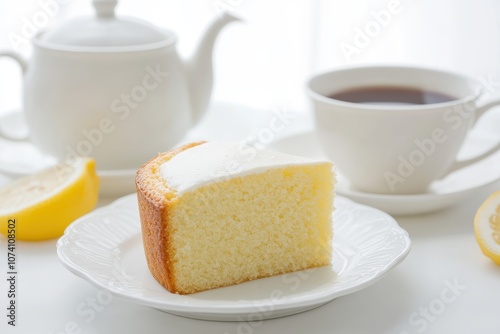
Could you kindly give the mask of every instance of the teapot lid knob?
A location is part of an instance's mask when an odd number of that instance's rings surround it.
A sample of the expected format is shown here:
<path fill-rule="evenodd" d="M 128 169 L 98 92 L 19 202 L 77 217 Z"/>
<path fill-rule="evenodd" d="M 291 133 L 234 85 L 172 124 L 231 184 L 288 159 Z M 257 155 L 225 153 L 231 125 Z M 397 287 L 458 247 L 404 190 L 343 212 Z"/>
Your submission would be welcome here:
<path fill-rule="evenodd" d="M 114 10 L 116 6 L 118 1 L 116 0 L 93 0 L 93 4 L 97 15 L 100 18 L 111 18 L 115 16 Z"/>

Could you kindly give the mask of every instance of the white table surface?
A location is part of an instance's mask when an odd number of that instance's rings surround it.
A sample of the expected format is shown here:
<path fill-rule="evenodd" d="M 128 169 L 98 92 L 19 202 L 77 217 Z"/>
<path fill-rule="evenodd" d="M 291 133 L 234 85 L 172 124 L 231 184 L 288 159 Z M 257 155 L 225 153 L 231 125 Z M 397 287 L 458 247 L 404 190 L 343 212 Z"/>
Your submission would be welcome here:
<path fill-rule="evenodd" d="M 292 316 L 257 323 L 213 322 L 188 319 L 164 313 L 154 309 L 115 299 L 105 305 L 95 302 L 99 291 L 86 281 L 73 275 L 61 265 L 56 255 L 56 240 L 41 242 L 17 242 L 18 290 L 17 327 L 7 326 L 6 310 L 7 302 L 7 278 L 0 279 L 0 333 L 44 333 L 212 333 L 216 334 L 249 333 L 483 333 L 500 333 L 500 269 L 481 253 L 474 238 L 472 222 L 476 209 L 490 193 L 500 188 L 500 183 L 449 209 L 430 214 L 396 218 L 400 225 L 409 232 L 413 242 L 412 250 L 406 260 L 377 283 L 361 291 L 337 299 L 312 311 Z M 257 113 L 244 131 L 232 128 L 226 133 L 225 137 L 248 135 L 256 131 L 269 121 L 269 114 Z M 312 127 L 310 117 L 302 113 L 279 137 Z M 6 238 L 0 235 L 0 267 L 6 277 L 7 255 Z M 454 292 L 448 288 L 450 284 L 458 284 L 461 288 Z M 219 120 L 213 116 L 205 120 L 205 125 Z M 0 184 L 7 182 L 10 178 L 0 174 Z M 114 199 L 101 199 L 100 205 L 105 205 Z"/>

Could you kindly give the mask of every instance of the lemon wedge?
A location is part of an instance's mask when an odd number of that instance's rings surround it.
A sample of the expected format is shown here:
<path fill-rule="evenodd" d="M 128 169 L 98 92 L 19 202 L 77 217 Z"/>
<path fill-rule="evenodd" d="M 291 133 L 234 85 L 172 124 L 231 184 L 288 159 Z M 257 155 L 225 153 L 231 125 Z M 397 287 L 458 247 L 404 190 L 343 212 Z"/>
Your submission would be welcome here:
<path fill-rule="evenodd" d="M 488 197 L 486 201 L 482 204 L 476 213 L 474 220 L 474 230 L 477 241 L 483 253 L 494 261 L 498 265 L 500 265 L 500 191 L 497 191 Z"/>
<path fill-rule="evenodd" d="M 15 238 L 19 240 L 44 240 L 61 236 L 68 225 L 77 218 L 93 210 L 97 202 L 99 183 L 95 170 L 95 161 L 85 158 L 77 160 L 70 165 L 60 164 L 42 171 L 36 174 L 18 179 L 0 189 L 0 232 L 5 235 L 15 233 Z"/>

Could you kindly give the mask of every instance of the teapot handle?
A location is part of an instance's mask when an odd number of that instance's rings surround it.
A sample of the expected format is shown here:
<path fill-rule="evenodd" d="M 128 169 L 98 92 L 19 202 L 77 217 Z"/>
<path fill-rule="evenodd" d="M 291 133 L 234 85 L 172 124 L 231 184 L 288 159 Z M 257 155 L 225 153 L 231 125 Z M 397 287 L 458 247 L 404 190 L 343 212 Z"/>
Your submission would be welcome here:
<path fill-rule="evenodd" d="M 3 57 L 8 57 L 12 59 L 18 63 L 22 71 L 23 76 L 27 69 L 27 62 L 18 54 L 12 51 L 0 51 L 0 58 Z M 9 141 L 28 141 L 28 137 L 15 137 L 8 134 L 4 133 L 3 129 L 0 126 L 0 137 Z"/>

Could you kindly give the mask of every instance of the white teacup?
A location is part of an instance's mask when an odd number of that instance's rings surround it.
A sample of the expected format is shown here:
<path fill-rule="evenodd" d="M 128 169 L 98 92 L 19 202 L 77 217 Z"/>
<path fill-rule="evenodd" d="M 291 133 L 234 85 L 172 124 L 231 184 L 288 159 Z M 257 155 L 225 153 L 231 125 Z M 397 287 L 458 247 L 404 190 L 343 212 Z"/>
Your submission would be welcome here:
<path fill-rule="evenodd" d="M 432 182 L 441 178 L 456 170 L 480 161 L 500 150 L 500 143 L 483 154 L 467 160 L 457 161 L 456 158 L 469 130 L 488 109 L 500 104 L 498 100 L 477 107 L 477 101 L 481 94 L 483 87 L 479 81 L 462 75 L 434 69 L 398 66 L 367 66 L 345 68 L 322 73 L 311 78 L 307 85 L 308 94 L 313 102 L 316 120 L 316 127 L 323 148 L 342 174 L 350 181 L 353 188 L 366 192 L 385 194 L 407 194 L 424 193 Z M 450 101 L 430 104 L 371 104 L 347 102 L 331 98 L 329 96 L 361 87 L 389 87 L 387 86 L 413 88 L 447 95 L 453 97 Z"/>

